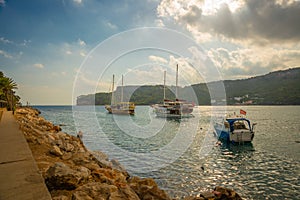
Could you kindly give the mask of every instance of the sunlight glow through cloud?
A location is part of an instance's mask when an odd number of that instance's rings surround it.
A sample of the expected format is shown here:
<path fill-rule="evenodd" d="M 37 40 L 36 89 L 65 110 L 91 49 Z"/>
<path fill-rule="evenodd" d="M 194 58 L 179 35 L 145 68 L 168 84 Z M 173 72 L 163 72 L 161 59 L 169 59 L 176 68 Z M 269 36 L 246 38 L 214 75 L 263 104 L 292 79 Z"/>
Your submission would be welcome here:
<path fill-rule="evenodd" d="M 76 3 L 79 4 L 83 3 L 83 0 L 72 0 Z"/>
<path fill-rule="evenodd" d="M 227 5 L 231 12 L 235 12 L 235 11 L 243 6 L 244 6 L 244 2 L 240 0 L 205 0 L 202 6 L 201 5 L 202 13 L 202 14 L 207 15 L 211 15 L 216 14 L 221 7 L 225 5 Z"/>

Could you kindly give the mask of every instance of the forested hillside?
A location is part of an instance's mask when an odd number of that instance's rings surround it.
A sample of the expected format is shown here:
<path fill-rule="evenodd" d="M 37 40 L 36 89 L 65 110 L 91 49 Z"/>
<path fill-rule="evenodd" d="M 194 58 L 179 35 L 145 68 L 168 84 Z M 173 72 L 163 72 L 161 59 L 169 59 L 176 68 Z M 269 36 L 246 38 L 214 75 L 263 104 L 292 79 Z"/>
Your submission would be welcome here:
<path fill-rule="evenodd" d="M 300 105 L 300 68 L 287 69 L 289 70 L 271 72 L 266 75 L 254 77 L 246 79 L 236 80 L 227 80 L 223 81 L 226 93 L 226 100 L 229 105 L 239 104 L 262 105 Z M 158 85 L 154 86 L 124 86 L 124 101 L 130 101 L 134 102 L 138 105 L 148 105 L 162 102 L 163 98 L 163 85 Z M 208 88 L 212 88 L 216 84 L 220 84 L 220 82 L 213 82 L 209 83 L 202 83 L 184 87 L 183 88 L 179 87 L 178 89 L 179 97 L 180 98 L 192 101 L 200 105 L 211 105 L 211 100 L 210 93 Z M 111 93 L 98 93 L 96 94 L 84 95 L 77 97 L 77 105 L 91 105 L 93 104 L 98 105 L 110 104 L 111 98 Z M 175 98 L 175 86 L 171 86 L 167 87 L 166 98 L 171 99 Z M 120 101 L 120 88 L 119 86 L 115 92 L 115 97 L 116 101 Z"/>

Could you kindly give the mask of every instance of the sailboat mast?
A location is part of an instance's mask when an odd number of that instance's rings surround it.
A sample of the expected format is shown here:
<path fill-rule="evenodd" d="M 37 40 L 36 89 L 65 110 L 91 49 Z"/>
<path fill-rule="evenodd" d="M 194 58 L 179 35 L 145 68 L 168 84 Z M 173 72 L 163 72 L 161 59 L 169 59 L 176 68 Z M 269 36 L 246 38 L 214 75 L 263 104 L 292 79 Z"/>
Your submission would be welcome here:
<path fill-rule="evenodd" d="M 176 100 L 178 97 L 178 65 L 177 63 L 176 70 L 176 91 L 175 96 L 176 94 Z"/>
<path fill-rule="evenodd" d="M 122 81 L 121 94 L 121 102 L 123 102 L 123 83 L 124 85 L 123 80 L 123 74 L 122 77 Z"/>
<path fill-rule="evenodd" d="M 166 98 L 166 71 L 164 71 L 164 89 L 163 87 L 164 91 L 163 96 L 164 94 L 163 99 L 164 101 Z"/>

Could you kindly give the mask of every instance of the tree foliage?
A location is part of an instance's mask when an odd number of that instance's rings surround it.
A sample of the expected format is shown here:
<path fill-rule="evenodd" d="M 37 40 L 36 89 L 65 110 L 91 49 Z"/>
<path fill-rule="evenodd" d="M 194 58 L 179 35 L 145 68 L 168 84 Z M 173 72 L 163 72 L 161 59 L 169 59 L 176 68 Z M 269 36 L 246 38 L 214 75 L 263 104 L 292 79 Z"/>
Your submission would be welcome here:
<path fill-rule="evenodd" d="M 16 106 L 17 103 L 19 103 L 20 97 L 16 95 L 14 90 L 17 89 L 17 84 L 12 78 L 8 77 L 5 76 L 3 72 L 0 72 L 0 95 L 1 105 L 4 105 L 9 110 L 13 110 Z"/>

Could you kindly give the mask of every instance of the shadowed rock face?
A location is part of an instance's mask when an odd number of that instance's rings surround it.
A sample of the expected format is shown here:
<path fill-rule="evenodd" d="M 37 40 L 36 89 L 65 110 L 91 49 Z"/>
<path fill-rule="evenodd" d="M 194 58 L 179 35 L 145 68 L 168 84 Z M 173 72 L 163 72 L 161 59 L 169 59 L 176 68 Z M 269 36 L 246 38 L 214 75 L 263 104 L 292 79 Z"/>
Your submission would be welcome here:
<path fill-rule="evenodd" d="M 17 109 L 16 114 L 17 119 L 30 147 L 37 164 L 43 175 L 46 184 L 54 200 L 81 200 L 98 199 L 121 200 L 171 200 L 167 193 L 159 188 L 155 181 L 151 178 L 130 177 L 127 171 L 115 160 L 109 160 L 107 155 L 101 152 L 91 152 L 87 150 L 80 139 L 62 132 L 59 126 L 55 126 L 50 122 L 39 116 L 39 110 L 25 107 Z M 190 200 L 197 199 L 232 199 L 237 200 L 242 199 L 233 190 L 217 187 L 213 192 L 205 193 L 200 197 L 185 197 Z"/>
<path fill-rule="evenodd" d="M 74 190 L 81 183 L 86 183 L 90 175 L 90 170 L 82 166 L 77 168 L 76 170 L 71 169 L 71 168 L 63 163 L 59 162 L 58 162 L 51 166 L 50 166 L 46 173 L 45 181 L 47 186 L 50 190 L 56 189 L 65 190 Z"/>

